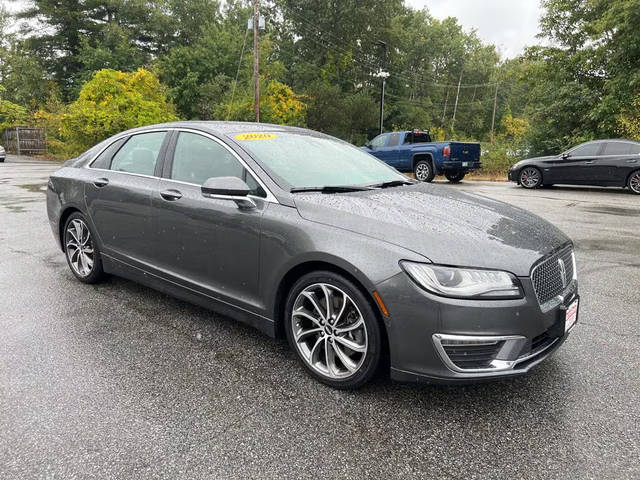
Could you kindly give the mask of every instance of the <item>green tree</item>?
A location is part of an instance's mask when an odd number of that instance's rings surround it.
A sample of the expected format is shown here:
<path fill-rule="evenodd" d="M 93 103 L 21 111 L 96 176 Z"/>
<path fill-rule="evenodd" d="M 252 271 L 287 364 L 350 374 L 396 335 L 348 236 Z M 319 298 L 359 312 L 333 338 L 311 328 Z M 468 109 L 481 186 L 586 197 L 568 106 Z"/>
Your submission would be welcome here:
<path fill-rule="evenodd" d="M 27 117 L 27 110 L 23 107 L 6 100 L 2 99 L 2 95 L 5 91 L 4 87 L 0 86 L 0 132 L 6 128 L 22 124 Z"/>
<path fill-rule="evenodd" d="M 173 105 L 167 101 L 166 89 L 151 72 L 141 69 L 131 73 L 126 73 L 109 69 L 104 69 L 95 73 L 92 79 L 83 85 L 77 100 L 69 106 L 68 111 L 62 118 L 61 134 L 76 147 L 88 147 L 118 132 L 139 126 L 175 120 L 177 119 Z"/>

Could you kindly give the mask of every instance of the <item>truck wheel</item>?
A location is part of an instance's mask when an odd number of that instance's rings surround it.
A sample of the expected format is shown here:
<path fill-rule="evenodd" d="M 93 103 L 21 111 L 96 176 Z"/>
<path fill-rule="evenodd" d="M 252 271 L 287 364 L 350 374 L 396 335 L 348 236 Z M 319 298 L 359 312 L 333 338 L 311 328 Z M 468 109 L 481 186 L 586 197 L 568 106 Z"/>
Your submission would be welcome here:
<path fill-rule="evenodd" d="M 418 180 L 424 182 L 431 182 L 435 175 L 431 162 L 428 160 L 420 160 L 415 164 L 414 171 L 414 177 Z"/>
<path fill-rule="evenodd" d="M 465 177 L 466 173 L 467 172 L 461 171 L 457 171 L 459 172 L 445 172 L 445 176 L 449 182 L 454 183 L 458 183 Z"/>

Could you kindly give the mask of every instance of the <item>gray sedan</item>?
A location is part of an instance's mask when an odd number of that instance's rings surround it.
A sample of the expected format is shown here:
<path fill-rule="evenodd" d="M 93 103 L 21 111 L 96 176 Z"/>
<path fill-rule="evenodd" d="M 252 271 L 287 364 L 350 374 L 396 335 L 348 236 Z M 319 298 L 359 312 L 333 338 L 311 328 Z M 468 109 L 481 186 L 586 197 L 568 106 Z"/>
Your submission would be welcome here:
<path fill-rule="evenodd" d="M 47 206 L 51 227 L 74 275 L 83 283 L 96 283 L 107 274 L 122 276 L 253 325 L 270 336 L 284 335 L 308 372 L 317 379 L 336 388 L 356 388 L 364 384 L 385 367 L 394 379 L 405 381 L 465 382 L 524 374 L 559 347 L 577 320 L 578 298 L 575 259 L 571 241 L 553 225 L 525 211 L 483 197 L 432 184 L 415 183 L 372 156 L 338 139 L 305 129 L 253 123 L 179 122 L 131 130 L 109 138 L 63 166 L 48 181 Z"/>

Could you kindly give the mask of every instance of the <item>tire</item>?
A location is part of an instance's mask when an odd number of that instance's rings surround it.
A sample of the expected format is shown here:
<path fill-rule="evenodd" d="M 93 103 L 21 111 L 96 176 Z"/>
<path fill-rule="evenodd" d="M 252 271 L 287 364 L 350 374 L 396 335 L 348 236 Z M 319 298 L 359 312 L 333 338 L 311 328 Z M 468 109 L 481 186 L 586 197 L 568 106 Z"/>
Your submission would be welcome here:
<path fill-rule="evenodd" d="M 69 267 L 76 278 L 83 283 L 94 284 L 99 282 L 104 279 L 105 275 L 102 264 L 99 247 L 95 239 L 96 238 L 85 217 L 80 212 L 75 212 L 69 216 L 65 223 L 63 234 L 63 242 L 65 254 Z"/>
<path fill-rule="evenodd" d="M 518 178 L 521 186 L 527 189 L 534 189 L 540 187 L 542 184 L 542 173 L 538 168 L 534 167 L 524 167 L 520 172 Z"/>
<path fill-rule="evenodd" d="M 632 172 L 627 181 L 627 186 L 631 192 L 636 194 L 640 194 L 640 170 L 635 170 L 637 171 Z"/>
<path fill-rule="evenodd" d="M 1 163 L 5 162 L 5 158 L 0 158 L 0 163 Z"/>
<path fill-rule="evenodd" d="M 445 176 L 449 182 L 454 183 L 458 183 L 466 176 L 466 172 L 462 171 L 458 171 L 456 172 L 445 172 Z"/>
<path fill-rule="evenodd" d="M 435 174 L 431 160 L 419 160 L 414 167 L 414 175 L 415 179 L 425 182 L 431 182 L 435 176 Z"/>
<path fill-rule="evenodd" d="M 380 365 L 382 349 L 381 327 L 375 312 L 359 288 L 349 280 L 338 274 L 328 271 L 318 271 L 304 275 L 294 284 L 287 297 L 284 319 L 287 338 L 291 347 L 308 373 L 314 378 L 325 384 L 337 389 L 357 389 L 369 382 L 376 374 Z"/>

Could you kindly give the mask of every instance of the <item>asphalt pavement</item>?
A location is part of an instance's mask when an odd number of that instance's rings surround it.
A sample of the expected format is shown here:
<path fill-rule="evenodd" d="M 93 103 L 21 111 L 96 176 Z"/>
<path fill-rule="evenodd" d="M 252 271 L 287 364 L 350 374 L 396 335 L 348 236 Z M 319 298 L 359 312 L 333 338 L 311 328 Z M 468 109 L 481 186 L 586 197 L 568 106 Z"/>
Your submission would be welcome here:
<path fill-rule="evenodd" d="M 562 348 L 529 375 L 512 380 L 452 387 L 395 383 L 384 377 L 358 392 L 341 392 L 325 387 L 306 375 L 283 340 L 272 340 L 246 326 L 117 277 L 95 287 L 76 282 L 54 240 L 47 221 L 44 193 L 47 177 L 59 165 L 9 156 L 0 167 L 0 479 L 216 478 L 581 478 L 640 479 L 640 315 L 640 198 L 622 190 L 560 187 L 527 191 L 512 184 L 468 181 L 450 188 L 469 190 L 528 209 L 561 227 L 576 243 L 581 303 L 580 321 Z"/>

